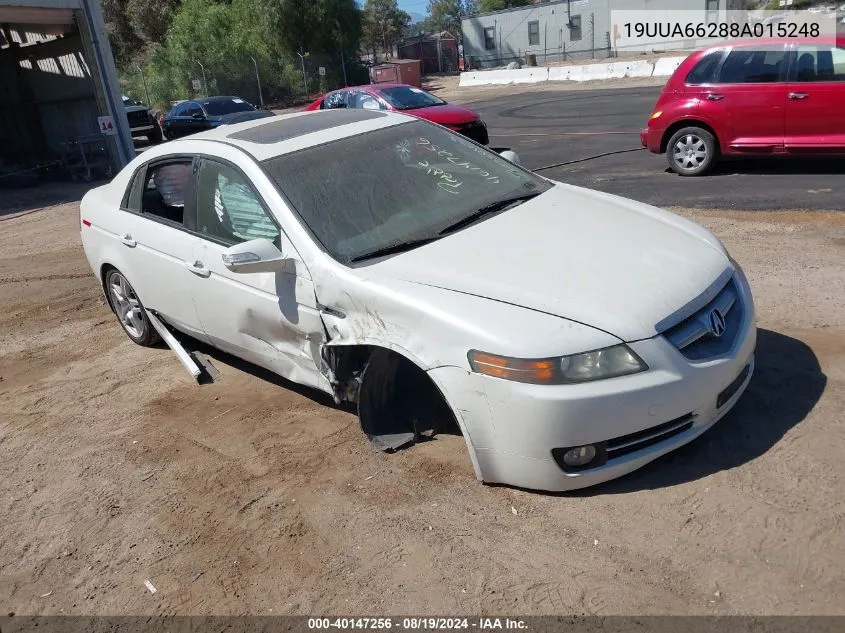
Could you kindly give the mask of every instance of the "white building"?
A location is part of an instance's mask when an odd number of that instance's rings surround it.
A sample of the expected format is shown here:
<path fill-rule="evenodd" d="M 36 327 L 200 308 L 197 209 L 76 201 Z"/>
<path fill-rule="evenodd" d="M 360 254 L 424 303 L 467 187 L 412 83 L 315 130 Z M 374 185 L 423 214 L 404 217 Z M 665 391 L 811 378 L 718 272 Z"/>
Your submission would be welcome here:
<path fill-rule="evenodd" d="M 614 11 L 631 11 L 633 15 L 654 17 L 680 10 L 695 11 L 702 21 L 725 20 L 727 10 L 741 10 L 744 4 L 743 0 L 556 0 L 536 3 L 528 6 L 471 16 L 462 20 L 463 41 L 465 58 L 479 68 L 498 66 L 517 60 L 524 61 L 526 54 L 534 54 L 539 64 L 569 60 L 600 59 L 624 53 L 625 46 L 619 46 L 624 34 L 617 23 L 615 30 L 611 17 Z M 693 48 L 697 45 L 696 41 L 674 38 L 653 38 L 647 42 L 641 39 L 637 44 L 656 51 Z"/>

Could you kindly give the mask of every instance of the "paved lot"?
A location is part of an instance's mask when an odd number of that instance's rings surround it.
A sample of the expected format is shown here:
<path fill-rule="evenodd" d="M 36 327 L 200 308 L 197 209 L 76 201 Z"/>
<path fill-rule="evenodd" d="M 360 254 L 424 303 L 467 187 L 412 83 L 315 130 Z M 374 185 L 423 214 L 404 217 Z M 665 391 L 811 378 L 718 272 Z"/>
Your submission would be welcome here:
<path fill-rule="evenodd" d="M 543 171 L 546 176 L 569 183 L 599 189 L 665 207 L 753 210 L 803 209 L 840 210 L 845 194 L 845 161 L 827 158 L 818 160 L 771 159 L 723 163 L 712 176 L 701 178 L 682 178 L 668 171 L 665 157 L 642 151 L 635 151 Z M 482 114 L 489 127 L 492 146 L 514 148 L 519 154 L 525 166 L 532 168 L 586 158 L 600 154 L 640 147 L 639 131 L 647 121 L 661 88 L 651 86 L 616 89 L 523 91 L 509 87 L 518 94 L 487 96 L 470 104 Z M 454 100 L 462 101 L 460 91 Z"/>

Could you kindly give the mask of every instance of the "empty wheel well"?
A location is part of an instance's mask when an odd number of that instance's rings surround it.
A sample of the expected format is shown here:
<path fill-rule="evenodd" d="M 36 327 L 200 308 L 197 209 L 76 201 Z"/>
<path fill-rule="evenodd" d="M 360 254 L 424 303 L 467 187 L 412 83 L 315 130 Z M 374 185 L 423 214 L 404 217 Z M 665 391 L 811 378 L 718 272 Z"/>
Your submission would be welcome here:
<path fill-rule="evenodd" d="M 108 289 L 106 286 L 106 279 L 109 272 L 113 270 L 118 270 L 115 266 L 107 263 L 102 265 L 100 271 L 100 276 L 101 288 L 104 294 L 106 302 L 110 309 L 114 310 L 109 297 Z"/>
<path fill-rule="evenodd" d="M 661 144 L 660 149 L 661 153 L 666 153 L 668 142 L 672 135 L 680 129 L 687 127 L 698 127 L 708 131 L 714 137 L 718 150 L 719 148 L 719 139 L 714 129 L 707 124 L 697 120 L 684 120 L 674 123 L 666 129 L 661 140 Z"/>
<path fill-rule="evenodd" d="M 340 346 L 327 348 L 327 360 L 333 372 L 339 397 L 343 400 L 357 403 L 358 412 L 364 432 L 369 436 L 416 431 L 420 433 L 427 431 L 460 434 L 460 429 L 452 409 L 437 386 L 423 369 L 403 355 L 388 349 L 374 346 Z"/>

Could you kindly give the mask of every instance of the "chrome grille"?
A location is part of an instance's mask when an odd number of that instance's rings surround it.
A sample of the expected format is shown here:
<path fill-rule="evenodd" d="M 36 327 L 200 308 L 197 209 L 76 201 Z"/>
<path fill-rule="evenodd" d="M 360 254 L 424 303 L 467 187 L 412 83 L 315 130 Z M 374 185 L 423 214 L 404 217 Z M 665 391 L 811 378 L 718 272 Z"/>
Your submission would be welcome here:
<path fill-rule="evenodd" d="M 662 332 L 663 336 L 668 340 L 689 360 L 699 361 L 726 353 L 731 349 L 741 326 L 743 317 L 743 307 L 735 279 L 731 277 L 726 284 L 711 301 L 687 318 Z M 721 335 L 717 335 L 711 322 L 711 316 L 716 309 L 724 320 L 724 330 Z"/>

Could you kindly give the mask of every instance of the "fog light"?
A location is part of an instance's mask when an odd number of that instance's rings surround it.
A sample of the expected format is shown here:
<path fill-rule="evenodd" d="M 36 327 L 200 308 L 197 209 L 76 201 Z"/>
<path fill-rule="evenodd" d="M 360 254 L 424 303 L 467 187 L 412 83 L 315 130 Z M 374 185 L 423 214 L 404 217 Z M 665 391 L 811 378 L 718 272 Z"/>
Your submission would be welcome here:
<path fill-rule="evenodd" d="M 571 449 L 566 452 L 563 457 L 563 460 L 566 465 L 572 467 L 581 467 L 591 462 L 596 457 L 596 450 L 594 446 L 589 445 Z"/>

